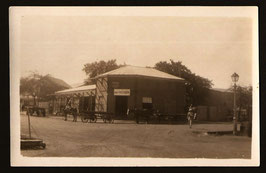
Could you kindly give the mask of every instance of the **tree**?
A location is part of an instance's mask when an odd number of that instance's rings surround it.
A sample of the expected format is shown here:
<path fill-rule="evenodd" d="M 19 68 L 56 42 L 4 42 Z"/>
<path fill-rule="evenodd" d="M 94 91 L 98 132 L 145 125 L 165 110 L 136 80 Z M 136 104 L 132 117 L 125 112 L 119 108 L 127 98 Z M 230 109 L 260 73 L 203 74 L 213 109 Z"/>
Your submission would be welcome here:
<path fill-rule="evenodd" d="M 52 94 L 57 91 L 65 89 L 70 88 L 70 86 L 61 80 L 59 79 L 54 78 L 50 75 L 41 75 L 37 72 L 32 72 L 31 74 L 25 77 L 22 77 L 20 80 L 20 92 L 21 94 L 30 95 L 34 98 L 34 105 L 36 105 L 36 98 L 39 100 L 45 98 L 47 95 Z"/>
<path fill-rule="evenodd" d="M 175 76 L 183 78 L 187 81 L 186 86 L 186 102 L 187 106 L 191 104 L 196 105 L 198 105 L 203 102 L 208 94 L 209 89 L 213 86 L 212 81 L 206 78 L 199 76 L 194 73 L 184 65 L 183 66 L 181 61 L 176 62 L 170 59 L 170 63 L 169 63 L 165 61 L 161 61 L 155 64 L 155 69 L 171 74 Z"/>
<path fill-rule="evenodd" d="M 91 83 L 91 79 L 89 78 L 92 78 L 98 75 L 105 73 L 109 71 L 114 70 L 124 65 L 117 65 L 116 60 L 114 59 L 110 59 L 112 60 L 104 61 L 103 60 L 96 62 L 98 61 L 94 62 L 85 64 L 83 69 L 81 70 L 85 71 L 86 75 L 90 76 L 85 81 L 86 85 L 87 84 Z"/>
<path fill-rule="evenodd" d="M 242 86 L 238 85 L 236 88 L 236 104 L 238 108 L 238 117 L 240 117 L 241 110 L 244 109 L 247 111 L 247 117 L 251 122 L 251 118 L 252 102 L 252 86 Z M 234 89 L 233 85 L 230 89 L 232 92 Z"/>

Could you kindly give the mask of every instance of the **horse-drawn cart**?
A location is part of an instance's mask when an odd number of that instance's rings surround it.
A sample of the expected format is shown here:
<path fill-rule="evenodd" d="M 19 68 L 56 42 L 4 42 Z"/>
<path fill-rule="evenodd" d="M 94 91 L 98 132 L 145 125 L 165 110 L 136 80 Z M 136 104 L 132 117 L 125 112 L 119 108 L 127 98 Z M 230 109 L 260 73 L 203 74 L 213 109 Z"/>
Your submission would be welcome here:
<path fill-rule="evenodd" d="M 28 114 L 32 116 L 32 114 L 33 116 L 35 112 L 37 115 L 38 116 L 42 115 L 44 117 L 46 114 L 45 108 L 43 108 L 36 106 L 28 106 L 26 107 L 27 111 L 27 116 Z"/>
<path fill-rule="evenodd" d="M 89 120 L 90 124 L 92 122 L 97 122 L 97 119 L 103 119 L 104 124 L 105 123 L 107 122 L 112 123 L 114 123 L 113 113 L 106 112 L 96 111 L 83 111 L 85 112 L 81 112 L 80 114 L 82 122 L 87 123 Z"/>
<path fill-rule="evenodd" d="M 58 116 L 64 116 L 64 112 L 65 106 L 61 105 L 57 111 L 56 111 L 55 115 Z"/>
<path fill-rule="evenodd" d="M 169 123 L 173 123 L 174 121 L 178 122 L 179 121 L 184 121 L 186 116 L 185 114 L 164 114 L 157 110 L 151 109 L 138 109 L 134 108 L 136 109 L 128 109 L 127 115 L 135 118 L 137 124 L 141 122 L 142 121 L 148 124 L 149 122 L 160 123 L 165 123 L 165 122 Z M 131 114 L 133 115 L 130 115 Z"/>

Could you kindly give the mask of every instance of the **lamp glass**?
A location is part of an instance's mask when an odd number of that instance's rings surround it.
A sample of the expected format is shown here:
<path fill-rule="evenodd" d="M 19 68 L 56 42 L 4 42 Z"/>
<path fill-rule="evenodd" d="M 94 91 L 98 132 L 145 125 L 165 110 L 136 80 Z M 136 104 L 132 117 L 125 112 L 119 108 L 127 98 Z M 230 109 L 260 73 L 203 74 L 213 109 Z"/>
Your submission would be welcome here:
<path fill-rule="evenodd" d="M 239 75 L 236 73 L 234 73 L 231 77 L 233 82 L 237 82 L 239 78 Z"/>

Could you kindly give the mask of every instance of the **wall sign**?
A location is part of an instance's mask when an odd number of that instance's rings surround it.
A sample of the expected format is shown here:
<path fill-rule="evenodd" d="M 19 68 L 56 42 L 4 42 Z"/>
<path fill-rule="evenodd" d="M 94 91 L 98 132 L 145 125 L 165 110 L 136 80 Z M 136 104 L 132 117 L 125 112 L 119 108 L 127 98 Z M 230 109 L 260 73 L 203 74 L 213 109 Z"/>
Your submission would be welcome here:
<path fill-rule="evenodd" d="M 114 95 L 117 96 L 130 96 L 130 89 L 114 89 Z"/>

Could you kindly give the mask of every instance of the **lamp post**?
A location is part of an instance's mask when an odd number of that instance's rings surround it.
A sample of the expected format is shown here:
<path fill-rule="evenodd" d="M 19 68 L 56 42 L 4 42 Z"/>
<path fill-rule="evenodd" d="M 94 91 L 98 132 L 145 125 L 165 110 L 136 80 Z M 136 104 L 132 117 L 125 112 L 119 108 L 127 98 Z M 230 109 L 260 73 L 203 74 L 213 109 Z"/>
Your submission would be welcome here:
<path fill-rule="evenodd" d="M 238 81 L 239 77 L 240 76 L 236 73 L 235 73 L 231 75 L 232 80 L 234 83 L 234 109 L 233 107 L 234 111 L 233 121 L 234 125 L 233 130 L 233 134 L 236 135 L 237 131 L 237 125 L 236 110 L 236 82 Z"/>

